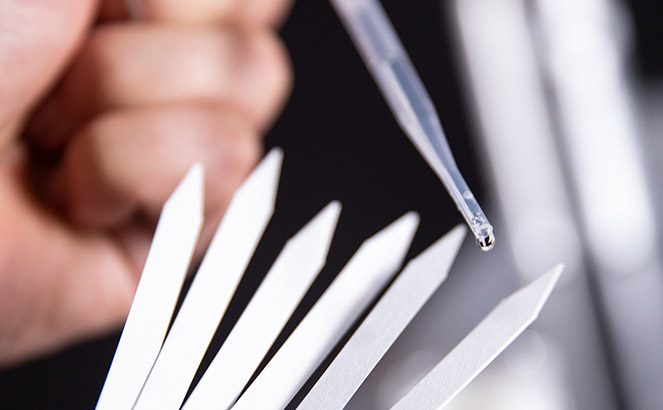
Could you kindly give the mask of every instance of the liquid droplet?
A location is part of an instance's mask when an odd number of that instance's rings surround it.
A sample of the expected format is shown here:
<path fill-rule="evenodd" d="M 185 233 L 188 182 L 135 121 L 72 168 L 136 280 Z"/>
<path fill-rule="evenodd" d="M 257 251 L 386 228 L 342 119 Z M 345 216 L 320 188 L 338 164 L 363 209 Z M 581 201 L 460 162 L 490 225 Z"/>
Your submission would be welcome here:
<path fill-rule="evenodd" d="M 493 233 L 492 232 L 488 232 L 481 236 L 482 237 L 477 237 L 477 242 L 480 247 L 482 251 L 486 251 L 486 252 L 490 250 L 494 247 L 495 243 L 495 237 Z"/>

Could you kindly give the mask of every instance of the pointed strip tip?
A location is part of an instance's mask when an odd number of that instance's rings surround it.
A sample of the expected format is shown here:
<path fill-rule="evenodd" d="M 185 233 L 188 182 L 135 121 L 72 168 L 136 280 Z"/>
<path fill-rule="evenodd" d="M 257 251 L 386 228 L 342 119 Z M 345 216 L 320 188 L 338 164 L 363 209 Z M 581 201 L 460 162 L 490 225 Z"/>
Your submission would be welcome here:
<path fill-rule="evenodd" d="M 409 248 L 419 224 L 420 218 L 416 212 L 410 211 L 369 238 L 363 243 L 360 249 L 364 247 L 375 249 L 382 249 L 386 252 L 393 252 L 402 253 L 403 258 Z"/>
<path fill-rule="evenodd" d="M 510 296 L 509 298 L 523 298 L 535 304 L 532 310 L 535 317 L 537 316 L 550 296 L 562 273 L 565 267 L 563 264 L 558 264 L 540 277 Z"/>
<path fill-rule="evenodd" d="M 200 163 L 194 163 L 184 177 L 164 204 L 164 209 L 172 207 L 178 204 L 186 204 L 198 213 L 202 219 L 204 203 L 204 166 Z"/>
<path fill-rule="evenodd" d="M 263 191 L 264 196 L 275 199 L 278 188 L 283 161 L 284 154 L 282 149 L 278 148 L 274 148 L 269 151 L 243 183 L 234 195 L 233 199 L 242 196 L 244 191 L 251 191 L 258 188 Z M 272 206 L 274 201 L 269 201 Z"/>
<path fill-rule="evenodd" d="M 417 229 L 419 225 L 420 221 L 420 217 L 418 213 L 414 211 L 409 211 L 387 227 L 384 231 L 389 230 L 397 231 L 404 235 L 412 237 Z"/>
<path fill-rule="evenodd" d="M 458 243 L 458 246 L 460 246 L 467 235 L 468 231 L 467 227 L 463 224 L 458 224 L 447 233 L 444 237 L 450 241 L 454 243 Z"/>
<path fill-rule="evenodd" d="M 467 235 L 468 230 L 465 226 L 459 224 L 426 248 L 409 262 L 408 265 L 412 264 L 416 265 L 420 264 L 442 268 L 453 263 Z"/>
<path fill-rule="evenodd" d="M 337 225 L 342 207 L 340 201 L 332 201 L 314 216 L 312 220 L 307 223 L 302 230 L 291 239 L 291 240 L 307 231 L 310 233 L 303 235 L 317 235 L 321 238 L 325 238 L 328 240 L 319 242 L 321 245 L 325 243 L 328 248 Z M 312 243 L 309 241 L 307 246 L 311 247 Z M 313 243 L 318 243 L 314 241 Z"/>
<path fill-rule="evenodd" d="M 342 204 L 337 200 L 333 200 L 326 205 L 320 213 L 323 214 L 323 213 L 328 214 L 335 219 L 338 219 L 342 210 Z"/>
<path fill-rule="evenodd" d="M 272 148 L 265 156 L 261 163 L 267 164 L 271 167 L 276 167 L 281 168 L 284 156 L 284 151 L 280 148 Z"/>
<path fill-rule="evenodd" d="M 543 293 L 541 304 L 539 308 L 540 310 L 543 305 L 549 297 L 552 291 L 558 282 L 562 274 L 565 269 L 565 265 L 563 263 L 559 263 L 545 274 L 539 280 L 543 282 L 545 287 Z"/>

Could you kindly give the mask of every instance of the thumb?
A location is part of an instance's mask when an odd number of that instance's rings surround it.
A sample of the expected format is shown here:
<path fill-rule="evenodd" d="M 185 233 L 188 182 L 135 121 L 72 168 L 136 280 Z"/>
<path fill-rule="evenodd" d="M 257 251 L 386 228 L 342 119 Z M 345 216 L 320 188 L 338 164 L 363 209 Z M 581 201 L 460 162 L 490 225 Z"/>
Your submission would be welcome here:
<path fill-rule="evenodd" d="M 63 0 L 55 1 L 33 0 L 0 0 L 0 91 L 0 150 L 4 149 L 13 138 L 27 114 L 53 83 L 76 48 L 92 18 L 96 7 L 95 0 Z"/>
<path fill-rule="evenodd" d="M 0 368 L 55 351 L 76 341 L 107 332 L 111 326 L 119 326 L 126 318 L 137 283 L 137 272 L 118 240 L 91 232 L 73 231 L 31 199 L 25 190 L 25 184 L 21 183 L 26 177 L 25 154 L 22 150 L 9 148 L 0 165 L 0 197 L 2 201 L 0 208 L 0 240 Z"/>

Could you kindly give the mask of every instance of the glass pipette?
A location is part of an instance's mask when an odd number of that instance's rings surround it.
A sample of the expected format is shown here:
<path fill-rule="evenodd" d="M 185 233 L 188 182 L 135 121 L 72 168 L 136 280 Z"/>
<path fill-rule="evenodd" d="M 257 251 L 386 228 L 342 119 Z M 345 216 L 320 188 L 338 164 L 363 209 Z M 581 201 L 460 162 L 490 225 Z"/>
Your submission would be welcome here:
<path fill-rule="evenodd" d="M 486 251 L 491 249 L 495 242 L 492 226 L 485 215 L 458 169 L 448 144 L 439 119 L 431 100 L 394 30 L 381 4 L 375 0 L 330 0 L 344 24 L 397 120 L 412 142 L 440 179 L 473 233 L 481 249 Z"/>

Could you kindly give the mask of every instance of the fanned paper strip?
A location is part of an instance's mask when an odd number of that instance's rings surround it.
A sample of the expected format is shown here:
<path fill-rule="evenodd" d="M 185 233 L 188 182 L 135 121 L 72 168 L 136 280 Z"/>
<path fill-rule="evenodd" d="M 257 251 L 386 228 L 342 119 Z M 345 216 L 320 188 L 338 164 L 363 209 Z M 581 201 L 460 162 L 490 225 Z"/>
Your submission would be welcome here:
<path fill-rule="evenodd" d="M 297 410 L 338 410 L 344 407 L 404 329 L 425 303 L 444 281 L 466 234 L 466 228 L 458 226 L 409 262 L 342 349 L 299 406 Z"/>
<path fill-rule="evenodd" d="M 339 202 L 332 202 L 288 242 L 256 292 L 186 403 L 184 409 L 194 409 L 227 408 L 233 404 L 281 331 L 324 264 L 341 208 Z"/>
<path fill-rule="evenodd" d="M 394 406 L 391 410 L 433 410 L 442 409 L 509 345 L 535 320 L 563 271 L 563 266 L 559 265 L 532 283 L 520 289 L 502 301 L 445 357 Z"/>
<path fill-rule="evenodd" d="M 195 165 L 173 193 L 164 206 L 129 315 L 96 408 L 102 410 L 131 409 L 160 350 L 170 322 L 197 240 L 203 221 L 203 166 Z"/>
<path fill-rule="evenodd" d="M 179 409 L 189 386 L 222 318 L 240 280 L 273 213 L 274 209 L 282 160 L 282 151 L 275 149 L 270 152 L 249 177 L 234 196 L 202 262 L 153 368 L 138 399 L 135 409 Z"/>
<path fill-rule="evenodd" d="M 304 383 L 360 314 L 371 302 L 399 268 L 409 247 L 419 221 L 418 215 L 410 212 L 375 235 L 364 243 L 267 365 L 232 408 L 236 410 L 244 409 L 253 410 L 284 409 Z"/>
<path fill-rule="evenodd" d="M 193 167 L 164 206 L 140 283 L 96 409 L 111 410 L 179 408 L 202 358 L 273 213 L 282 157 L 281 150 L 272 150 L 235 195 L 166 339 L 166 334 L 203 222 L 203 171 L 199 165 Z M 245 386 L 325 262 L 341 206 L 333 201 L 287 243 L 184 407 L 185 410 L 215 408 L 252 409 L 280 409 L 286 407 L 320 363 L 397 271 L 408 249 L 420 218 L 410 212 L 365 242 L 250 386 Z M 378 302 L 302 402 L 300 409 L 340 409 L 344 406 L 422 305 L 444 280 L 466 232 L 459 226 L 411 261 Z M 563 269 L 560 265 L 541 278 L 505 299 L 393 408 L 398 409 L 442 409 L 536 318 Z"/>

